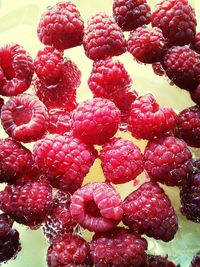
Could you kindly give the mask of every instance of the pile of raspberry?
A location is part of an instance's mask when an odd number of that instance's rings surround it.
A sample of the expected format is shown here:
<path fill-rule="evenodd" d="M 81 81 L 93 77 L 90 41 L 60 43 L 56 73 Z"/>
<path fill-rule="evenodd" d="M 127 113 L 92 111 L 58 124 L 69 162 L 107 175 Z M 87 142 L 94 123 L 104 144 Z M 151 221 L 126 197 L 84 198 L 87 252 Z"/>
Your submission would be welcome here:
<path fill-rule="evenodd" d="M 152 255 L 148 253 L 148 237 L 168 242 L 174 239 L 179 228 L 178 218 L 170 199 L 164 190 L 163 185 L 180 188 L 181 212 L 189 220 L 200 224 L 200 160 L 193 158 L 189 147 L 200 148 L 200 72 L 199 35 L 196 31 L 196 19 L 194 10 L 187 0 L 161 0 L 152 12 L 146 0 L 113 0 L 113 17 L 101 12 L 93 15 L 86 26 L 76 5 L 69 1 L 62 1 L 48 8 L 41 16 L 37 31 L 40 41 L 45 45 L 37 54 L 34 60 L 24 48 L 14 43 L 0 47 L 0 93 L 1 123 L 8 137 L 0 140 L 0 182 L 6 186 L 0 193 L 0 264 L 16 257 L 21 248 L 18 231 L 12 229 L 13 221 L 35 230 L 41 228 L 49 243 L 46 257 L 47 267 L 76 266 L 150 267 L 161 266 L 177 266 L 165 255 Z M 172 107 L 161 107 L 152 94 L 141 95 L 132 87 L 132 78 L 122 62 L 112 58 L 128 51 L 138 63 L 152 64 L 153 69 L 166 75 L 176 86 L 189 92 L 196 105 L 177 113 Z M 94 63 L 87 83 L 94 97 L 77 104 L 77 90 L 81 83 L 81 73 L 78 67 L 71 59 L 64 56 L 64 50 L 82 45 L 86 56 Z M 85 184 L 85 178 L 93 167 L 96 161 L 100 161 L 105 180 L 102 182 L 92 182 Z M 129 183 L 133 191 L 123 199 L 117 191 L 121 184 Z M 147 141 L 146 146 L 143 152 L 134 142 L 135 139 Z M 91 231 L 92 240 L 86 241 L 82 235 L 83 231 Z M 128 140 L 120 136 L 123 131 L 129 132 L 133 137 Z M 129 39 L 125 38 L 124 31 L 130 31 Z M 198 254 L 191 264 L 195 265 L 198 260 Z"/>

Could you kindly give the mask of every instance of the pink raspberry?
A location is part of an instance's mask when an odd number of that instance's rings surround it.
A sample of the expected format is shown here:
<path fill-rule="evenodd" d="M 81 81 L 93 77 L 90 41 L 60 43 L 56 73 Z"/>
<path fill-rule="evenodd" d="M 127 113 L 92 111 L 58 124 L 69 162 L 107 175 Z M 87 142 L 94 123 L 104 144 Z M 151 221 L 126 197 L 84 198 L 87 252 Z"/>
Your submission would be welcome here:
<path fill-rule="evenodd" d="M 77 138 L 70 136 L 63 136 L 55 134 L 45 136 L 43 139 L 37 141 L 34 146 L 33 153 L 33 159 L 37 168 L 42 172 L 46 174 L 52 186 L 64 191 L 68 191 L 73 192 L 78 189 L 81 185 L 85 176 L 89 171 L 96 157 L 96 152 L 93 147 L 87 145 Z"/>
<path fill-rule="evenodd" d="M 38 27 L 37 31 L 40 41 L 46 45 L 51 45 L 60 50 L 62 50 L 81 45 L 82 43 L 84 27 L 84 23 L 77 8 L 75 4 L 70 1 L 62 1 L 49 8 L 42 15 Z"/>
<path fill-rule="evenodd" d="M 122 29 L 124 31 L 132 31 L 139 27 L 143 25 L 149 24 L 151 20 L 151 11 L 149 6 L 146 1 L 146 0 L 118 0 L 114 0 L 113 5 L 113 15 L 117 23 Z"/>
<path fill-rule="evenodd" d="M 146 255 L 145 251 L 147 248 L 147 243 L 145 239 L 136 234 L 131 232 L 127 229 L 121 227 L 117 227 L 112 231 L 108 233 L 99 233 L 94 235 L 90 244 L 91 256 L 93 263 L 97 266 L 105 266 L 120 267 L 118 266 L 127 267 L 133 266 L 136 267 L 140 267 L 146 260 Z"/>
<path fill-rule="evenodd" d="M 194 49 L 199 55 L 200 53 L 200 32 L 198 32 L 195 36 L 195 37 L 191 44 L 191 49 Z"/>
<path fill-rule="evenodd" d="M 11 97 L 2 108 L 1 113 L 1 122 L 4 129 L 8 135 L 15 139 L 19 141 L 26 142 L 34 141 L 42 137 L 47 128 L 48 124 L 48 115 L 47 110 L 44 104 L 35 96 L 28 94 L 24 93 L 17 96 Z"/>
<path fill-rule="evenodd" d="M 177 266 L 174 263 L 168 259 L 168 256 L 163 257 L 163 256 L 147 255 L 147 260 L 145 264 L 140 267 L 179 267 L 178 266 L 181 267 L 179 265 Z"/>
<path fill-rule="evenodd" d="M 193 39 L 195 35 L 196 31 L 196 25 L 197 23 L 194 9 L 191 6 L 188 2 L 188 0 L 161 0 L 157 5 L 155 10 L 152 14 L 152 23 L 153 27 L 157 27 L 161 29 L 164 35 L 168 40 L 169 45 L 185 45 L 190 43 Z"/>
<path fill-rule="evenodd" d="M 126 41 L 122 31 L 113 18 L 103 13 L 97 13 L 89 19 L 88 25 L 85 31 L 83 39 L 83 44 L 85 51 L 87 57 L 93 60 L 103 59 L 107 57 L 118 56 L 126 52 Z"/>
<path fill-rule="evenodd" d="M 118 129 L 120 121 L 120 111 L 116 107 L 113 102 L 109 100 L 100 98 L 90 99 L 85 101 L 78 105 L 78 107 L 73 111 L 72 116 L 72 125 L 74 134 L 78 137 L 82 139 L 85 143 L 92 144 L 96 144 L 101 145 L 108 141 L 110 138 L 114 136 Z"/>
<path fill-rule="evenodd" d="M 171 186 L 180 186 L 184 184 L 187 176 L 190 171 L 190 162 L 192 155 L 185 142 L 179 139 L 172 136 L 165 136 L 161 137 L 155 138 L 149 142 L 145 149 L 144 158 L 144 167 L 152 181 L 156 181 Z"/>
<path fill-rule="evenodd" d="M 112 138 L 108 143 L 104 144 L 99 156 L 101 160 L 101 165 L 107 182 L 111 182 L 115 184 L 119 184 L 128 182 L 136 178 L 143 170 L 143 156 L 139 148 L 130 141 L 120 138 Z"/>
<path fill-rule="evenodd" d="M 10 44 L 4 46 L 0 48 L 0 94 L 6 96 L 13 96 L 21 93 L 27 90 L 31 84 L 32 78 L 34 72 L 33 61 L 31 57 L 24 49 L 24 48 L 17 44 Z"/>
<path fill-rule="evenodd" d="M 158 62 L 161 60 L 164 50 L 165 44 L 165 40 L 162 33 L 161 29 L 155 27 L 151 29 L 150 29 L 146 27 L 140 27 L 131 33 L 128 40 L 128 50 L 133 56 L 137 60 L 144 63 L 153 63 Z"/>
<path fill-rule="evenodd" d="M 198 252 L 193 258 L 191 263 L 190 266 L 191 267 L 199 267 L 200 265 L 200 252 Z"/>
<path fill-rule="evenodd" d="M 133 136 L 138 139 L 150 139 L 156 136 L 162 135 L 167 132 L 171 131 L 175 128 L 177 115 L 172 108 L 164 107 L 159 106 L 154 98 L 152 94 L 147 94 L 142 96 L 135 100 L 132 104 L 128 122 L 130 131 Z"/>
<path fill-rule="evenodd" d="M 189 92 L 192 100 L 199 106 L 200 106 L 200 84 L 199 84 L 196 89 L 193 90 Z"/>
<path fill-rule="evenodd" d="M 120 196 L 116 191 L 110 184 L 106 183 L 92 182 L 94 183 L 87 184 L 79 189 L 74 193 L 72 197 L 70 209 L 72 217 L 74 218 L 76 222 L 80 224 L 80 226 L 93 232 L 104 232 L 109 231 L 115 227 L 120 221 L 122 217 L 123 213 L 122 206 L 121 208 L 122 202 Z"/>
<path fill-rule="evenodd" d="M 71 130 L 71 114 L 68 112 L 64 110 L 56 109 L 51 109 L 53 110 L 49 110 L 49 124 L 48 129 L 47 129 L 49 133 L 55 133 L 63 135 Z"/>
<path fill-rule="evenodd" d="M 167 242 L 173 239 L 178 229 L 178 224 L 176 215 L 169 198 L 159 186 L 156 183 L 149 182 L 145 183 L 135 191 L 125 198 L 123 205 L 123 209 L 124 213 L 123 218 L 123 223 L 129 226 L 132 231 L 135 231 L 148 236 L 156 239 L 160 239 Z"/>

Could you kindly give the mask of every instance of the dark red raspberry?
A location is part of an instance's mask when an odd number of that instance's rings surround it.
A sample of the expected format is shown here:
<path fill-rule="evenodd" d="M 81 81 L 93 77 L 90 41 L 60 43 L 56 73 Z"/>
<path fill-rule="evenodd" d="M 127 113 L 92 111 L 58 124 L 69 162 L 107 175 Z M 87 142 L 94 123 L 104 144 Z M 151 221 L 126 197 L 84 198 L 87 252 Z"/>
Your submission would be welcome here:
<path fill-rule="evenodd" d="M 177 122 L 177 126 L 175 129 L 175 133 L 176 137 L 177 137 L 184 140 L 189 146 L 196 147 L 200 148 L 200 109 L 198 106 L 194 106 L 186 109 L 185 109 L 179 113 Z"/>
<path fill-rule="evenodd" d="M 89 245 L 82 237 L 75 235 L 70 234 L 66 234 L 66 235 L 59 237 L 55 238 L 52 242 L 51 246 L 48 248 L 47 257 L 47 261 L 48 267 L 62 267 L 60 266 L 67 267 L 76 266 L 85 267 L 89 266 L 87 262 L 90 256 L 89 257 L 90 250 Z"/>
<path fill-rule="evenodd" d="M 100 98 L 90 99 L 85 101 L 78 105 L 78 107 L 73 111 L 72 116 L 72 125 L 74 134 L 80 138 L 85 142 L 89 144 L 96 144 L 101 145 L 108 141 L 112 137 L 114 136 L 118 129 L 119 124 L 120 120 L 120 111 L 116 107 L 113 102 L 109 100 Z"/>
<path fill-rule="evenodd" d="M 118 56 L 126 52 L 126 41 L 122 31 L 113 18 L 103 13 L 97 13 L 88 21 L 88 25 L 85 31 L 83 39 L 83 43 L 86 55 L 89 59 L 96 60 L 101 59 L 112 56 Z"/>
<path fill-rule="evenodd" d="M 151 29 L 150 29 L 146 27 L 141 27 L 130 33 L 128 41 L 128 50 L 133 56 L 137 60 L 144 63 L 153 63 L 158 62 L 161 60 L 163 53 L 165 44 L 165 40 L 162 33 L 161 29 L 155 27 Z"/>
<path fill-rule="evenodd" d="M 123 209 L 124 213 L 123 218 L 123 223 L 129 226 L 132 231 L 135 231 L 148 236 L 156 239 L 160 239 L 167 242 L 173 239 L 178 229 L 178 224 L 176 215 L 169 198 L 159 186 L 155 183 L 150 182 L 146 182 L 138 189 L 126 197 L 123 203 Z"/>
<path fill-rule="evenodd" d="M 191 44 L 191 49 L 194 49 L 199 55 L 200 53 L 200 32 L 198 32 L 195 36 L 195 37 Z"/>
<path fill-rule="evenodd" d="M 26 142 L 34 141 L 42 137 L 47 128 L 48 124 L 48 115 L 47 110 L 44 104 L 35 96 L 28 94 L 24 93 L 17 96 L 11 97 L 2 108 L 1 113 L 1 122 L 3 127 L 8 135 L 15 139 L 19 141 Z"/>
<path fill-rule="evenodd" d="M 84 143 L 79 139 L 72 136 L 63 136 L 56 134 L 48 135 L 44 138 L 36 142 L 33 151 L 33 159 L 37 168 L 42 172 L 43 172 L 47 175 L 50 182 L 53 186 L 64 191 L 68 191 L 73 192 L 78 189 L 81 185 L 85 176 L 89 171 L 96 157 L 96 152 L 93 147 L 89 146 Z"/>
<path fill-rule="evenodd" d="M 192 90 L 196 88 L 200 82 L 200 59 L 197 53 L 194 51 L 185 46 L 186 47 L 182 47 L 176 46 L 178 47 L 173 47 L 166 52 L 162 60 L 162 65 L 167 75 L 172 82 L 179 87 L 186 90 Z"/>
<path fill-rule="evenodd" d="M 4 46 L 0 48 L 0 94 L 6 96 L 13 96 L 21 93 L 27 90 L 31 84 L 32 78 L 34 72 L 33 61 L 31 57 L 24 49 L 24 48 L 17 44 L 10 44 Z"/>
<path fill-rule="evenodd" d="M 49 110 L 49 124 L 48 129 L 47 129 L 49 133 L 55 133 L 63 135 L 71 130 L 71 114 L 68 112 L 64 110 L 56 109 L 51 109 L 53 110 Z"/>
<path fill-rule="evenodd" d="M 169 260 L 167 256 L 163 257 L 164 256 L 147 255 L 147 260 L 145 264 L 140 267 L 179 267 L 177 266 L 173 263 L 173 262 Z"/>
<path fill-rule="evenodd" d="M 36 227 L 44 221 L 47 214 L 51 211 L 53 202 L 52 195 L 52 190 L 50 186 L 46 183 L 34 182 L 28 182 L 24 183 L 20 183 L 11 185 L 7 185 L 4 190 L 0 192 L 0 209 L 4 212 L 10 215 L 16 222 L 27 225 L 31 227 Z"/>
<path fill-rule="evenodd" d="M 146 255 L 145 251 L 147 248 L 147 244 L 146 240 L 138 235 L 131 232 L 127 229 L 121 227 L 117 227 L 112 231 L 108 233 L 99 233 L 94 235 L 90 244 L 91 256 L 93 262 L 95 266 L 99 266 L 126 267 L 134 266 L 135 267 L 140 267 L 146 260 Z"/>
<path fill-rule="evenodd" d="M 177 116 L 172 108 L 164 107 L 160 107 L 157 103 L 154 97 L 150 93 L 145 95 L 138 98 L 132 103 L 129 117 L 128 121 L 129 129 L 134 137 L 138 139 L 151 139 L 152 137 L 162 135 L 167 132 L 174 130 L 176 124 L 176 120 Z"/>
<path fill-rule="evenodd" d="M 198 252 L 193 258 L 191 263 L 190 266 L 191 267 L 199 267 L 200 265 L 200 252 Z"/>
<path fill-rule="evenodd" d="M 99 156 L 101 160 L 101 165 L 107 182 L 111 182 L 115 184 L 119 184 L 128 182 L 136 178 L 143 170 L 143 156 L 139 148 L 135 144 L 130 141 L 120 138 L 112 138 L 108 143 L 104 144 Z"/>
<path fill-rule="evenodd" d="M 4 214 L 0 214 L 0 242 L 1 244 L 1 239 L 5 237 L 8 233 L 12 227 L 13 223 L 14 223 L 13 219 L 10 218 L 7 214 L 3 213 Z"/>
<path fill-rule="evenodd" d="M 196 89 L 195 89 L 191 91 L 190 92 L 191 99 L 199 106 L 200 106 L 200 84 L 199 84 Z"/>
<path fill-rule="evenodd" d="M 193 39 L 195 35 L 196 31 L 196 24 L 197 24 L 196 20 L 195 11 L 188 2 L 188 0 L 161 0 L 157 5 L 155 10 L 152 14 L 152 26 L 160 28 L 163 32 L 163 34 L 168 40 L 169 45 L 185 45 L 190 43 Z"/>
<path fill-rule="evenodd" d="M 72 197 L 70 209 L 72 217 L 74 218 L 76 222 L 86 229 L 93 232 L 104 232 L 109 231 L 115 227 L 120 221 L 122 217 L 123 213 L 122 206 L 121 208 L 122 202 L 120 196 L 116 191 L 114 187 L 107 183 L 102 183 L 94 182 L 85 185 L 79 189 L 74 193 Z"/>
<path fill-rule="evenodd" d="M 132 31 L 139 27 L 143 25 L 149 24 L 151 20 L 151 11 L 149 6 L 146 1 L 147 0 L 114 0 L 113 5 L 113 15 L 117 23 L 122 29 L 124 31 Z"/>
<path fill-rule="evenodd" d="M 0 111 L 1 113 L 1 109 L 4 104 L 4 99 L 0 97 Z"/>
<path fill-rule="evenodd" d="M 151 142 L 150 140 L 145 150 L 144 159 L 144 167 L 148 174 L 151 180 L 160 182 L 167 185 L 172 186 L 178 186 L 183 185 L 185 181 L 187 176 L 190 171 L 190 162 L 192 155 L 188 148 L 186 143 L 182 140 L 179 139 L 172 136 L 164 136 L 153 139 Z"/>
<path fill-rule="evenodd" d="M 31 165 L 32 156 L 30 151 L 25 147 L 16 141 L 10 138 L 5 138 L 7 139 L 0 139 L 0 182 L 4 182 L 9 183 L 15 182 L 18 178 L 20 178 L 30 171 Z"/>
<path fill-rule="evenodd" d="M 46 45 L 51 45 L 58 49 L 62 50 L 81 45 L 82 43 L 84 27 L 84 24 L 79 12 L 75 4 L 70 1 L 62 1 L 49 8 L 42 15 L 38 27 L 37 31 L 40 41 Z"/>

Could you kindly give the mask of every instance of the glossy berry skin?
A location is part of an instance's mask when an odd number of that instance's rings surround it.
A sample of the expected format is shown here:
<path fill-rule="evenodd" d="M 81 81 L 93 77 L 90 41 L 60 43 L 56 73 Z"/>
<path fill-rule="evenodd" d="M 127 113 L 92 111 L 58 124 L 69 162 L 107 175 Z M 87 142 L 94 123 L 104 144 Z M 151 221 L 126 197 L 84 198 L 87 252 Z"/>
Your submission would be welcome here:
<path fill-rule="evenodd" d="M 167 256 L 163 257 L 164 256 L 147 255 L 147 260 L 145 264 L 140 267 L 180 267 L 179 265 L 177 266 L 171 261 L 169 260 Z"/>
<path fill-rule="evenodd" d="M 108 57 L 118 56 L 126 52 L 126 41 L 122 31 L 113 18 L 103 13 L 94 14 L 88 22 L 88 25 L 85 31 L 83 39 L 83 44 L 86 56 L 91 59 L 94 60 L 102 59 Z"/>
<path fill-rule="evenodd" d="M 82 43 L 84 27 L 84 23 L 76 6 L 73 2 L 69 1 L 62 1 L 47 9 L 41 16 L 37 31 L 40 41 L 46 45 L 51 45 L 57 49 L 62 50 L 81 45 Z"/>
<path fill-rule="evenodd" d="M 97 233 L 94 235 L 90 244 L 91 256 L 93 263 L 97 266 L 108 266 L 119 267 L 117 266 L 125 267 L 132 266 L 136 267 L 140 267 L 144 263 L 146 259 L 146 255 L 145 251 L 147 248 L 147 243 L 145 239 L 136 234 L 131 232 L 127 229 L 120 227 L 116 227 L 113 231 L 106 233 Z"/>
<path fill-rule="evenodd" d="M 190 48 L 191 46 L 191 49 L 195 50 L 199 55 L 200 53 L 200 32 L 198 32 L 195 36 L 194 40 L 192 42 Z"/>
<path fill-rule="evenodd" d="M 121 206 L 122 202 L 120 196 L 111 185 L 107 183 L 102 183 L 94 182 L 85 185 L 79 189 L 73 194 L 70 207 L 70 211 L 72 216 L 76 222 L 80 224 L 84 228 L 92 232 L 105 232 L 109 231 L 115 227 L 120 221 L 122 217 L 123 211 Z"/>
<path fill-rule="evenodd" d="M 190 162 L 192 155 L 185 142 L 179 139 L 172 136 L 164 136 L 162 137 L 155 138 L 148 143 L 145 149 L 144 158 L 144 167 L 152 181 L 160 182 L 169 186 L 180 186 L 184 184 L 186 180 L 187 176 L 190 172 Z"/>
<path fill-rule="evenodd" d="M 123 211 L 124 209 L 123 222 L 124 224 L 129 226 L 132 231 L 135 231 L 153 238 L 162 240 L 167 242 L 173 239 L 178 229 L 178 223 L 176 215 L 169 198 L 159 186 L 156 183 L 148 182 L 145 183 L 135 191 L 133 191 L 130 195 L 126 197 L 123 203 Z"/>
<path fill-rule="evenodd" d="M 53 134 L 55 133 L 63 135 L 67 133 L 71 130 L 71 116 L 70 112 L 64 111 L 66 110 L 56 109 L 52 109 L 50 110 L 49 111 L 49 125 L 47 130 L 48 132 Z"/>
<path fill-rule="evenodd" d="M 193 258 L 191 263 L 189 267 L 199 267 L 200 265 L 200 252 L 198 252 Z"/>
<path fill-rule="evenodd" d="M 152 14 L 152 26 L 160 28 L 162 31 L 164 36 L 168 41 L 168 45 L 172 46 L 175 45 L 185 45 L 190 43 L 193 39 L 195 35 L 196 31 L 196 24 L 197 24 L 196 20 L 195 11 L 188 2 L 188 0 L 162 0 L 158 2 L 155 10 Z"/>

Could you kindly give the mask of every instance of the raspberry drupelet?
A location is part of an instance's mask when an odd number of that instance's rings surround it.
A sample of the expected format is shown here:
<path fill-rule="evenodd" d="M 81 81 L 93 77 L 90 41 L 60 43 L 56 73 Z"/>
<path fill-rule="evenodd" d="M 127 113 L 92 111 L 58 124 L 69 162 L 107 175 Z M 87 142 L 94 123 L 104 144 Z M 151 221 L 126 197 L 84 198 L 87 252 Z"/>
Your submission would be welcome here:
<path fill-rule="evenodd" d="M 191 46 L 191 49 L 195 50 L 199 55 L 200 53 L 200 32 L 198 32 L 195 36 L 194 40 L 192 42 L 190 48 Z"/>
<path fill-rule="evenodd" d="M 191 262 L 189 267 L 199 267 L 200 265 L 200 252 L 198 252 L 193 258 Z"/>

